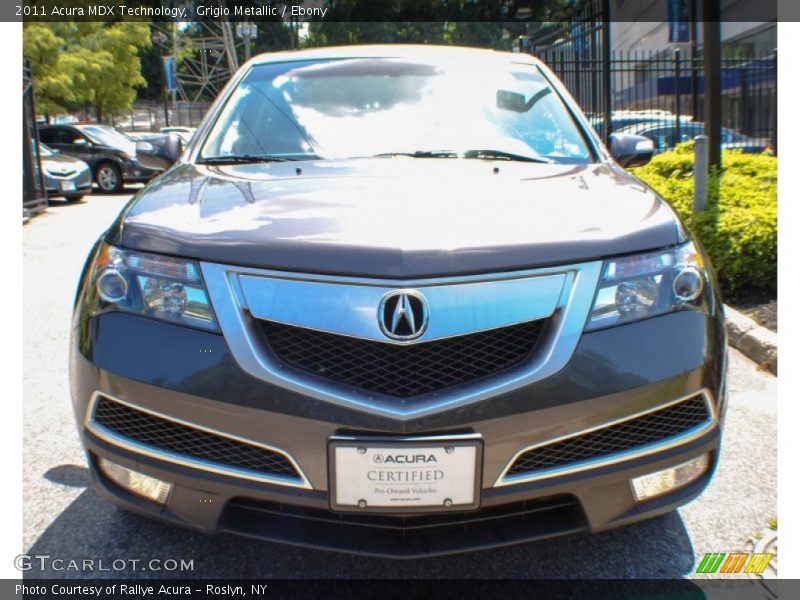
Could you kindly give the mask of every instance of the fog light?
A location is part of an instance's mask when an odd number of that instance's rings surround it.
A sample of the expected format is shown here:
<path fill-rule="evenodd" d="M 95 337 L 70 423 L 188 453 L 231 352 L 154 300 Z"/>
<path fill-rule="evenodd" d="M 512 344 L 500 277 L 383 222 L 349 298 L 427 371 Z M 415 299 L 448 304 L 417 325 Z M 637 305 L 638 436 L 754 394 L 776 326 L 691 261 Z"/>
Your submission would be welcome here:
<path fill-rule="evenodd" d="M 172 488 L 172 484 L 129 469 L 100 457 L 99 465 L 101 469 L 107 477 L 120 486 L 136 494 L 161 504 L 166 504 L 167 499 Z"/>
<path fill-rule="evenodd" d="M 707 471 L 709 464 L 709 458 L 707 454 L 673 467 L 633 479 L 632 485 L 638 501 L 648 500 L 687 485 L 701 476 Z"/>

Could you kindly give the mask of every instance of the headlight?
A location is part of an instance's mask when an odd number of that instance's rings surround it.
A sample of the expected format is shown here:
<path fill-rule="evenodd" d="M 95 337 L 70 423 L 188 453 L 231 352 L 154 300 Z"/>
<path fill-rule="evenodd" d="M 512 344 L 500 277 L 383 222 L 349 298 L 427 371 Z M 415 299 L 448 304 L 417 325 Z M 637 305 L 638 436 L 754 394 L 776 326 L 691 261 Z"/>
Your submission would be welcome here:
<path fill-rule="evenodd" d="M 139 314 L 149 317 L 215 331 L 219 330 L 196 262 L 187 260 L 120 249 L 103 243 L 96 257 L 87 297 L 91 316 L 114 310 Z"/>
<path fill-rule="evenodd" d="M 691 241 L 677 248 L 605 261 L 592 309 L 586 326 L 586 330 L 591 330 L 634 321 L 683 309 L 711 311 L 710 284 L 702 256 Z"/>

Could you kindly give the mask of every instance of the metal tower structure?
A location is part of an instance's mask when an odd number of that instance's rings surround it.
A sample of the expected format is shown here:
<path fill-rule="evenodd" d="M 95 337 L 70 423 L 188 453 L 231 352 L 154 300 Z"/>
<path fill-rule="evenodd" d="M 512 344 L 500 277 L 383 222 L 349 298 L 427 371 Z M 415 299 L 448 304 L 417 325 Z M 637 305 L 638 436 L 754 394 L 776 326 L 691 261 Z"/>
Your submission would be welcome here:
<path fill-rule="evenodd" d="M 235 39 L 230 22 L 224 20 L 217 21 L 194 21 L 190 23 L 164 22 L 154 23 L 153 41 L 162 50 L 162 55 L 175 56 L 178 62 L 177 77 L 178 88 L 173 97 L 173 102 L 177 100 L 193 104 L 205 98 L 213 98 L 239 67 L 237 51 L 244 41 Z M 216 0 L 215 4 L 224 9 L 226 0 Z M 186 4 L 191 14 L 192 8 L 191 3 L 176 3 L 176 5 Z"/>

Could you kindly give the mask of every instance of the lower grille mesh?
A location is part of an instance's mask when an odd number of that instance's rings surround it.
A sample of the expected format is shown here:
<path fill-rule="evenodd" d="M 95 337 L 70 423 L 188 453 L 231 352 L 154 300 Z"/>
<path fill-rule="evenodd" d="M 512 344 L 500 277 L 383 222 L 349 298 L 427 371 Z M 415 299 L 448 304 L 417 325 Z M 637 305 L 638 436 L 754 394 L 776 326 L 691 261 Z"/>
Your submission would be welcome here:
<path fill-rule="evenodd" d="M 94 414 L 94 421 L 117 434 L 157 449 L 221 465 L 301 480 L 300 476 L 286 456 L 274 451 L 207 432 L 141 411 L 100 396 L 97 402 Z"/>
<path fill-rule="evenodd" d="M 683 433 L 705 422 L 710 418 L 706 401 L 701 394 L 687 400 L 624 422 L 587 433 L 532 449 L 520 455 L 508 471 L 507 476 L 521 475 L 543 469 L 563 466 L 582 461 L 599 458 L 615 453 L 635 449 L 650 443 L 659 442 Z"/>
<path fill-rule="evenodd" d="M 485 549 L 499 545 L 544 538 L 585 529 L 587 525 L 584 513 L 576 497 L 561 495 L 489 507 L 466 513 L 438 513 L 414 515 L 392 515 L 335 513 L 325 509 L 301 507 L 236 497 L 228 502 L 220 522 L 220 530 L 271 540 L 355 553 L 396 557 L 413 557 L 432 556 L 459 551 Z"/>
<path fill-rule="evenodd" d="M 542 321 L 534 321 L 476 333 L 422 343 L 399 345 L 350 337 L 262 320 L 263 330 L 269 345 L 275 355 L 288 366 L 340 383 L 395 397 L 410 397 L 436 391 L 498 373 L 519 364 L 531 354 L 535 347 L 542 328 Z"/>

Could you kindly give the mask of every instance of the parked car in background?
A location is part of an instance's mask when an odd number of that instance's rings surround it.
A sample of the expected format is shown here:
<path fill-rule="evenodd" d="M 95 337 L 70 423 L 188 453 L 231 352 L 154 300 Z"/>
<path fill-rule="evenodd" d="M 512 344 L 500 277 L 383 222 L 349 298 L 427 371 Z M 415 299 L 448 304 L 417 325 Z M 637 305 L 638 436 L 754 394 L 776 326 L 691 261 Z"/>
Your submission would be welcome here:
<path fill-rule="evenodd" d="M 607 149 L 561 83 L 535 56 L 465 48 L 389 45 L 313 49 L 256 56 L 233 77 L 177 165 L 138 195 L 94 245 L 81 276 L 70 342 L 72 404 L 94 484 L 101 494 L 132 511 L 206 532 L 222 532 L 341 551 L 408 558 L 482 549 L 579 531 L 599 531 L 666 513 L 698 496 L 711 479 L 719 454 L 725 408 L 726 332 L 720 297 L 707 256 L 671 207 L 625 168 L 648 163 L 654 144 L 642 136 L 612 134 Z"/>
<path fill-rule="evenodd" d="M 39 127 L 39 137 L 41 142 L 65 154 L 81 159 L 89 165 L 92 171 L 94 180 L 102 191 L 107 193 L 120 191 L 125 183 L 146 182 L 153 178 L 169 166 L 165 161 L 153 162 L 152 157 L 142 156 L 148 153 L 139 151 L 135 140 L 109 126 L 96 124 L 75 124 L 71 125 L 51 125 Z"/>
<path fill-rule="evenodd" d="M 49 123 L 61 125 L 72 124 L 76 124 L 80 122 L 80 119 L 76 115 L 68 114 L 63 114 L 59 115 L 50 115 Z"/>
<path fill-rule="evenodd" d="M 186 146 L 190 142 L 197 128 L 191 127 L 175 126 L 161 127 L 160 130 L 163 133 L 171 133 L 176 135 L 180 137 Z"/>
<path fill-rule="evenodd" d="M 129 132 L 116 127 L 115 129 L 124 135 L 130 137 L 138 142 L 142 142 L 152 147 L 145 149 L 147 153 L 162 160 L 165 168 L 175 163 L 178 159 L 183 151 L 185 144 L 183 139 L 180 135 L 169 132 Z"/>
<path fill-rule="evenodd" d="M 83 161 L 50 148 L 40 142 L 38 146 L 45 183 L 48 198 L 61 197 L 68 201 L 79 201 L 84 195 L 92 193 L 92 172 L 88 164 Z"/>
<path fill-rule="evenodd" d="M 670 111 L 660 110 L 643 110 L 639 111 L 631 110 L 618 110 L 611 113 L 611 124 L 610 131 L 615 132 L 627 127 L 642 124 L 667 124 L 675 122 L 676 115 Z M 592 125 L 598 133 L 602 132 L 603 124 L 603 117 L 595 115 L 589 119 Z M 681 122 L 690 122 L 693 118 L 688 115 L 680 115 Z"/>
<path fill-rule="evenodd" d="M 692 140 L 697 136 L 705 134 L 705 126 L 703 122 L 680 122 L 680 129 L 676 128 L 675 123 L 644 123 L 627 127 L 619 130 L 619 133 L 645 136 L 653 140 L 656 152 L 662 152 L 673 148 L 679 143 Z M 753 153 L 770 152 L 774 154 L 775 149 L 769 140 L 753 138 L 727 128 L 722 128 L 721 133 L 722 148 L 733 150 L 740 150 L 745 153 Z"/>

